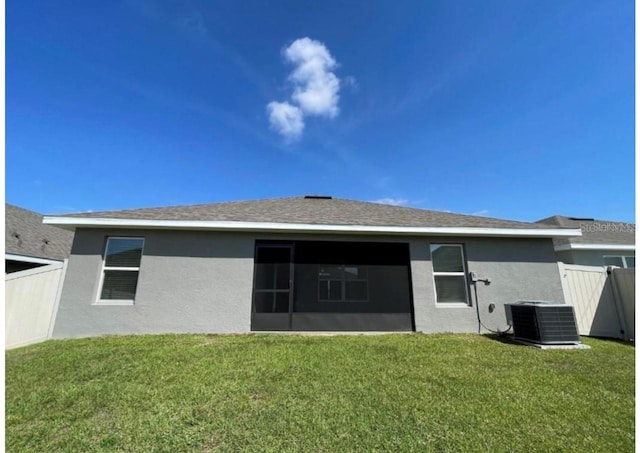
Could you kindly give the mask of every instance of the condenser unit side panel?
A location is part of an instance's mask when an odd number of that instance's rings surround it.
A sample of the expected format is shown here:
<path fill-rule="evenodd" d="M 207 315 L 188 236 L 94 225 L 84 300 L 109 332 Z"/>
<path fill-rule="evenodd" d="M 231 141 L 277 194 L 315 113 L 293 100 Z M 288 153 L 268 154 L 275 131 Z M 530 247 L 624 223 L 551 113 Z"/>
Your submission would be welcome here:
<path fill-rule="evenodd" d="M 535 342 L 539 342 L 541 338 L 536 317 L 536 313 L 534 307 L 524 306 L 517 306 L 515 305 L 511 307 L 514 333 L 514 338 Z"/>

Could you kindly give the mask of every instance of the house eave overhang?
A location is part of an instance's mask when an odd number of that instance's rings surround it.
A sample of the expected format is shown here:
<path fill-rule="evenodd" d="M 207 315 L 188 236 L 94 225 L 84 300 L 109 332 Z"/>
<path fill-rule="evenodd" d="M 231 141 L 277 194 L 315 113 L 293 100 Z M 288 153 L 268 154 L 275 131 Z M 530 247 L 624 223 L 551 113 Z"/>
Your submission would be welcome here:
<path fill-rule="evenodd" d="M 570 243 L 568 244 L 561 244 L 554 247 L 555 251 L 585 250 L 605 250 L 628 251 L 635 251 L 635 244 L 596 244 L 574 243 Z"/>
<path fill-rule="evenodd" d="M 5 253 L 5 260 L 24 262 L 39 264 L 54 264 L 61 263 L 63 260 L 58 260 L 29 256 L 20 255 L 8 253 Z"/>
<path fill-rule="evenodd" d="M 506 237 L 529 237 L 548 238 L 581 236 L 581 229 L 548 228 L 495 228 L 473 227 L 421 227 L 315 224 L 263 222 L 223 221 L 175 220 L 122 219 L 112 218 L 83 218 L 44 216 L 43 223 L 73 230 L 77 228 L 155 229 L 188 230 L 232 231 L 241 232 L 262 232 L 303 234 L 308 233 L 363 234 L 408 235 L 450 236 Z"/>

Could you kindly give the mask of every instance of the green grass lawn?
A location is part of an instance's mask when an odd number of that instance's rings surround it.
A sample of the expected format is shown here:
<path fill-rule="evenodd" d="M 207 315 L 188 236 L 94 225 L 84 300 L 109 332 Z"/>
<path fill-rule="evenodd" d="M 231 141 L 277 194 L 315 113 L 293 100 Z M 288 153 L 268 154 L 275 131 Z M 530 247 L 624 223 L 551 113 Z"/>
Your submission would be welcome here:
<path fill-rule="evenodd" d="M 590 350 L 541 350 L 504 343 L 478 335 L 412 335 L 370 336 L 317 336 L 255 335 L 236 336 L 166 335 L 53 341 L 6 352 L 6 447 L 8 452 L 93 451 L 248 451 L 297 452 L 398 451 L 630 452 L 634 450 L 634 346 L 612 341 L 584 339 Z"/>

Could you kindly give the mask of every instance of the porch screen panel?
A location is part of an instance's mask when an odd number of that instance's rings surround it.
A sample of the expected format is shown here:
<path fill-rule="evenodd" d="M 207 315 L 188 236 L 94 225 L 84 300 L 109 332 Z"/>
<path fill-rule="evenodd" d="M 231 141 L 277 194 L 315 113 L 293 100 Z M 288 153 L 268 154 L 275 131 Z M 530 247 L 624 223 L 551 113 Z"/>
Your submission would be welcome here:
<path fill-rule="evenodd" d="M 290 249 L 278 247 L 258 247 L 256 254 L 256 264 L 254 298 L 254 307 L 256 313 L 289 313 L 290 269 Z"/>
<path fill-rule="evenodd" d="M 363 314 L 411 313 L 409 269 L 409 252 L 407 244 L 396 243 L 299 241 L 295 244 L 294 277 L 294 296 L 293 313 L 340 313 Z"/>

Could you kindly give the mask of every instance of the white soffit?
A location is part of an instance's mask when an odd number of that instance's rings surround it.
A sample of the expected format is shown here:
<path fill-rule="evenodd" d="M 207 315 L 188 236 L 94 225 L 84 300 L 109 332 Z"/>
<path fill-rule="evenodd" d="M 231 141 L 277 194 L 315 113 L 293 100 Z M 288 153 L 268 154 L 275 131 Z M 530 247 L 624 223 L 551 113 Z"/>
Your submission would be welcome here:
<path fill-rule="evenodd" d="M 62 263 L 62 260 L 57 260 L 35 257 L 19 255 L 7 253 L 5 255 L 5 260 L 10 260 L 15 261 L 32 263 L 39 264 L 55 264 Z"/>
<path fill-rule="evenodd" d="M 630 251 L 635 251 L 635 245 L 621 244 L 581 244 L 566 244 L 558 245 L 554 247 L 556 251 L 579 250 L 607 250 Z"/>
<path fill-rule="evenodd" d="M 43 223 L 73 230 L 77 227 L 90 228 L 121 228 L 144 229 L 176 229 L 263 232 L 316 233 L 365 234 L 422 235 L 459 236 L 500 236 L 523 237 L 568 237 L 581 236 L 581 229 L 542 228 L 490 228 L 468 227 L 416 227 L 312 224 L 262 222 L 173 220 L 120 219 L 108 218 L 81 218 L 44 216 Z"/>

